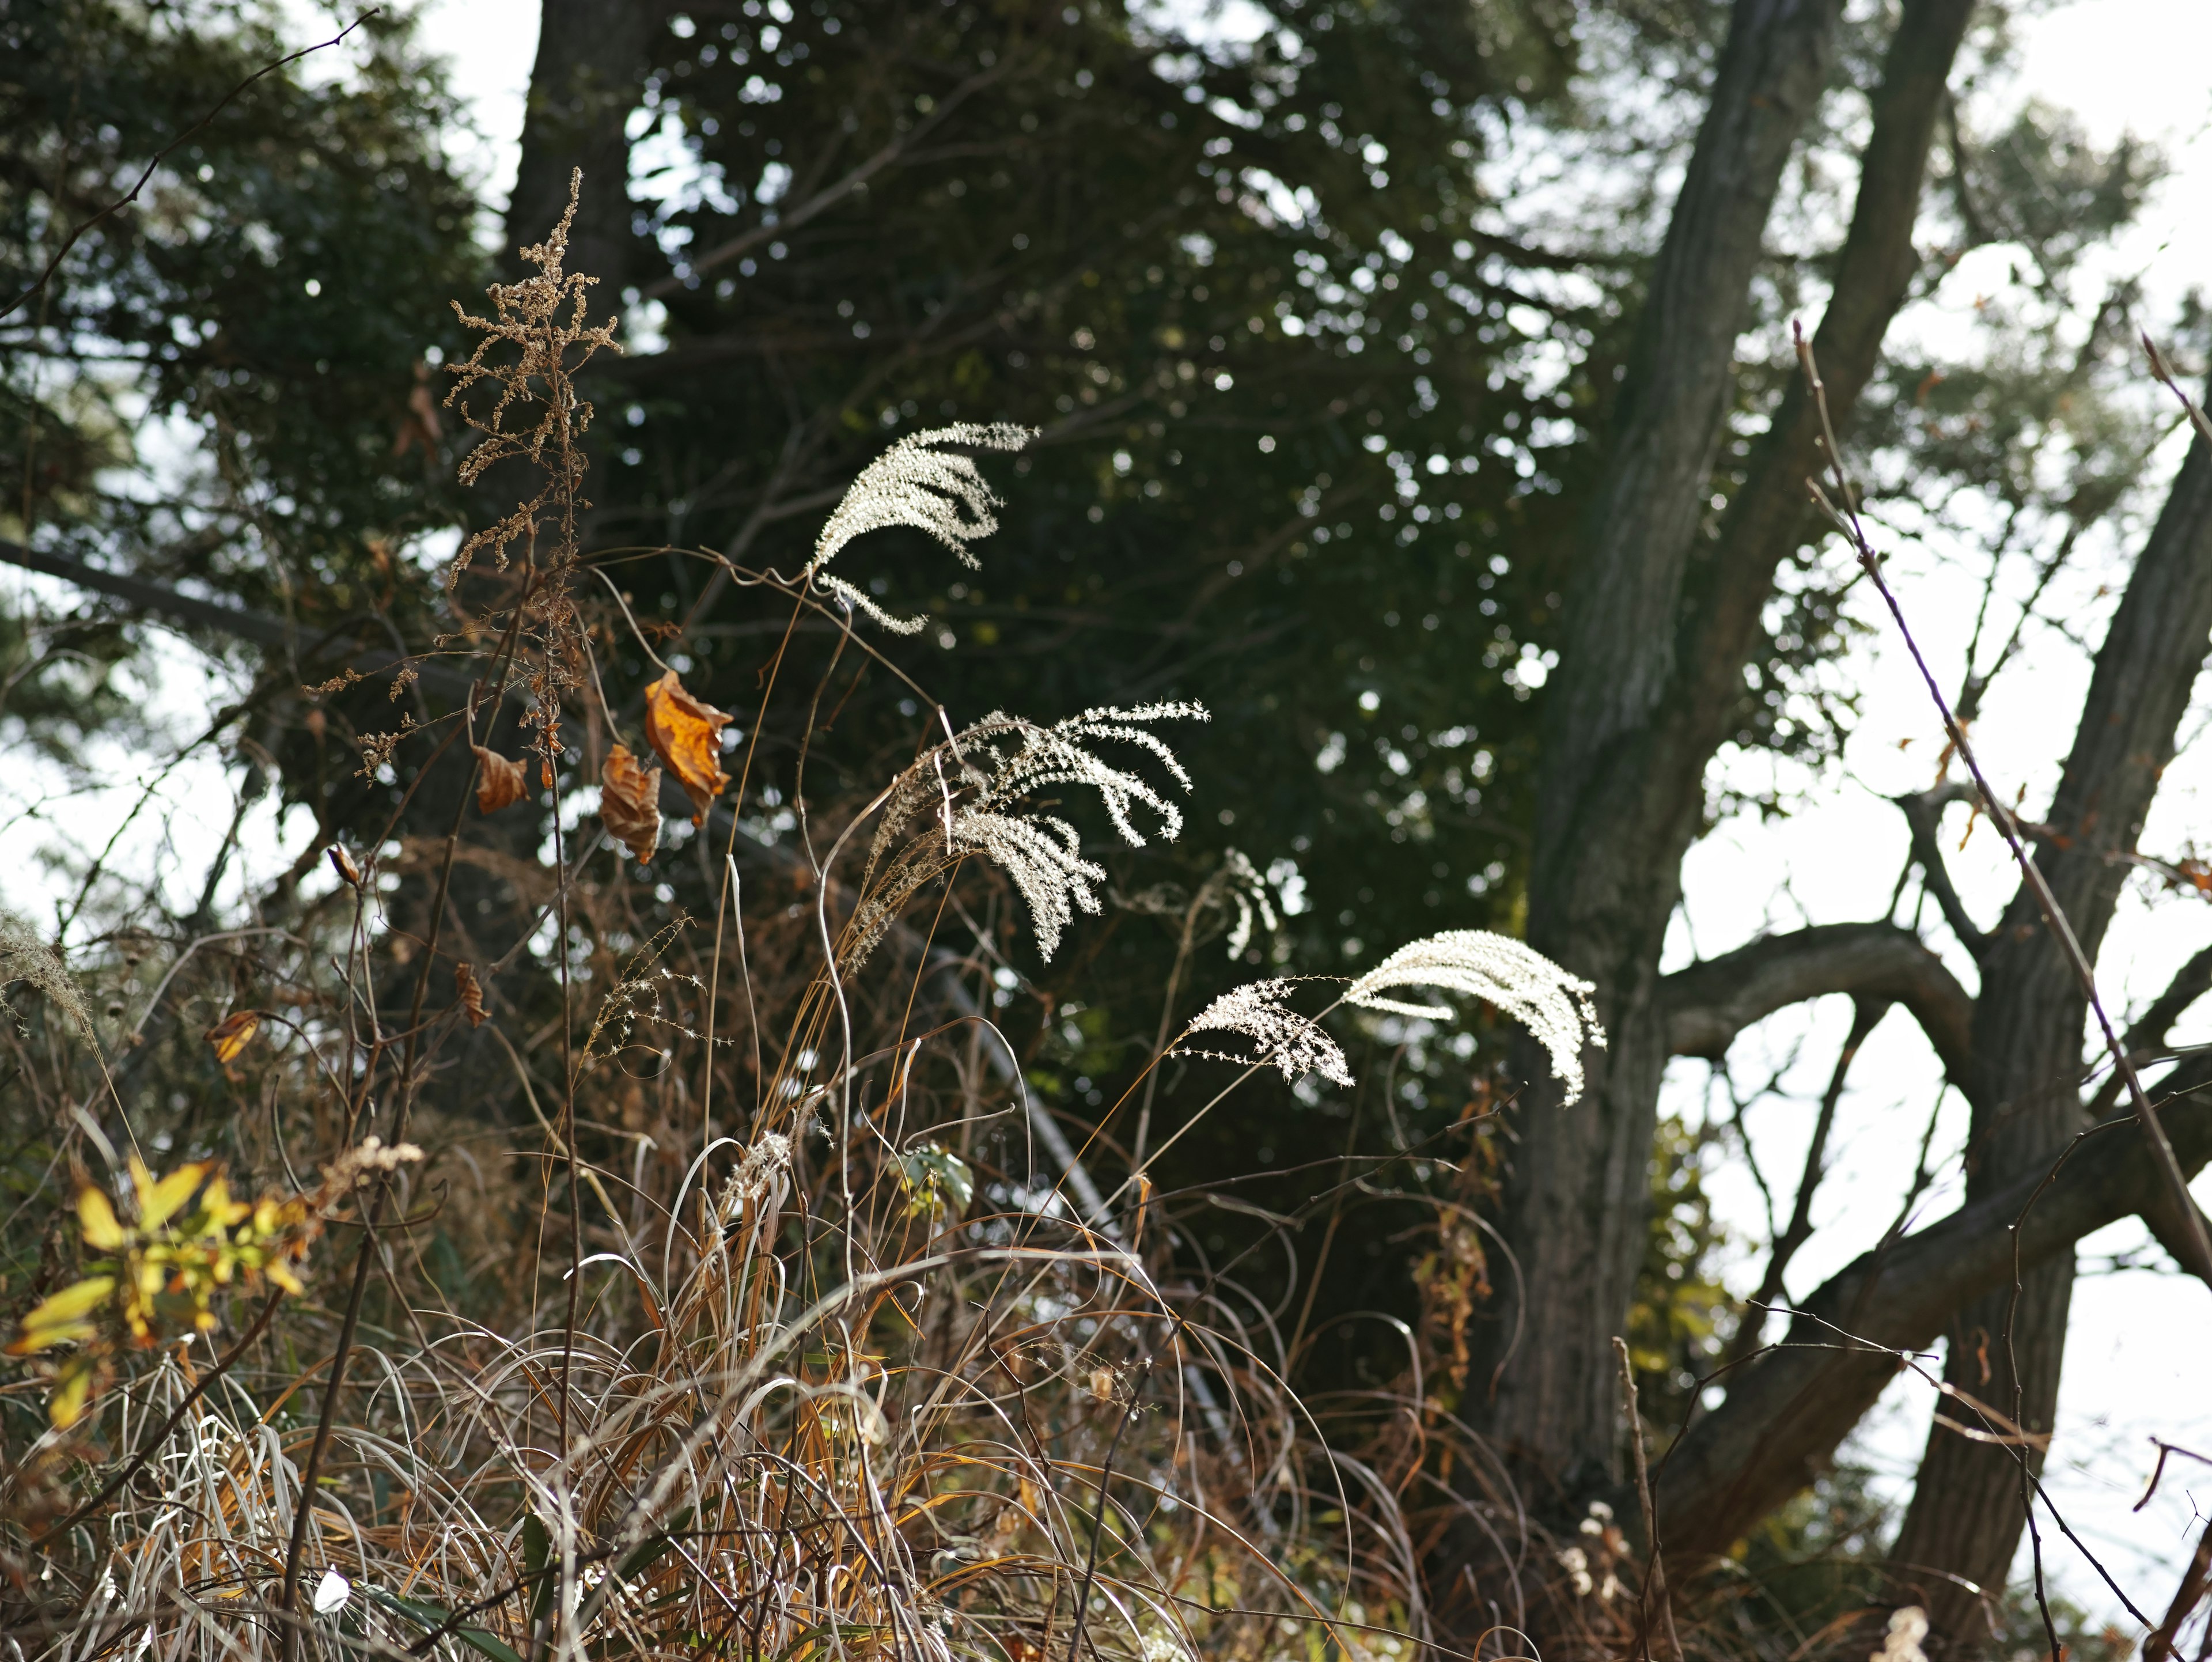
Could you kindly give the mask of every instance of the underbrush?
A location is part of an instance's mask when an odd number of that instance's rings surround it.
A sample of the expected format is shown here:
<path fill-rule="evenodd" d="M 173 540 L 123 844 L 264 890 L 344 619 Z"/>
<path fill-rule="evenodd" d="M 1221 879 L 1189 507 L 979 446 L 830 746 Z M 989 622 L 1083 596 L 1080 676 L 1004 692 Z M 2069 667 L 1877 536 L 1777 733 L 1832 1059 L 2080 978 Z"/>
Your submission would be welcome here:
<path fill-rule="evenodd" d="M 347 754 L 359 770 L 299 860 L 231 922 L 170 913 L 91 862 L 56 938 L 9 922 L 0 970 L 22 1006 L 6 1026 L 6 1289 L 25 1366 L 4 1391 L 5 1637 L 17 1655 L 64 1658 L 544 1657 L 1320 1662 L 1526 1654 L 1540 1630 L 1554 1654 L 1808 1653 L 1753 1621 L 1660 1635 L 1625 1518 L 1601 1504 L 1554 1537 L 1466 1423 L 1468 1331 L 1492 1274 L 1478 1218 L 1493 1154 L 1425 1150 L 1462 1178 L 1408 1250 L 1423 1316 L 1393 1379 L 1317 1401 L 1293 1391 L 1313 1308 L 1239 1295 L 1237 1263 L 1207 1263 L 1154 1173 L 1179 1136 L 1268 1068 L 1307 1093 L 1352 1084 L 1342 1032 L 1402 1032 L 1485 1004 L 1530 1029 L 1571 1090 L 1599 1031 L 1583 985 L 1510 940 L 1461 931 L 1413 942 L 1334 989 L 1280 969 L 1182 1017 L 1176 991 L 1197 950 L 1261 962 L 1277 898 L 1254 864 L 1232 853 L 1191 890 L 1114 891 L 1099 851 L 1176 837 L 1189 785 L 1170 742 L 1188 703 L 956 722 L 869 636 L 921 627 L 828 568 L 854 538 L 904 526 L 970 563 L 998 506 L 976 459 L 1025 444 L 1018 429 L 962 426 L 901 440 L 854 484 L 798 574 L 753 569 L 707 550 L 583 552 L 590 411 L 572 377 L 613 333 L 588 321 L 586 280 L 563 272 L 566 220 L 495 302 L 450 398 L 474 433 L 464 482 L 513 462 L 534 484 L 452 563 L 446 634 L 402 660 L 307 687 L 267 677 L 240 707 L 270 724 L 238 746 L 258 774 Z M 1006 950 L 1018 924 L 1046 959 L 1107 906 L 1170 917 L 1182 942 L 1155 1040 L 1118 1099 L 1064 1117 L 993 1017 L 1019 977 Z M 917 735 L 876 788 L 820 787 L 837 712 L 870 673 L 909 693 Z M 738 720 L 685 685 L 684 630 L 731 587 L 758 601 L 772 648 L 724 685 L 752 704 Z M 650 616 L 623 585 L 638 560 L 694 562 L 707 575 L 689 616 Z M 1156 1071 L 1171 1062 L 1221 1083 L 1171 1136 L 1151 1128 Z M 1316 1182 L 1313 1218 L 1376 1174 L 1349 1162 Z M 758 778 L 768 733 L 781 734 L 787 794 Z M 831 637 L 818 661 L 793 650 L 801 623 Z"/>

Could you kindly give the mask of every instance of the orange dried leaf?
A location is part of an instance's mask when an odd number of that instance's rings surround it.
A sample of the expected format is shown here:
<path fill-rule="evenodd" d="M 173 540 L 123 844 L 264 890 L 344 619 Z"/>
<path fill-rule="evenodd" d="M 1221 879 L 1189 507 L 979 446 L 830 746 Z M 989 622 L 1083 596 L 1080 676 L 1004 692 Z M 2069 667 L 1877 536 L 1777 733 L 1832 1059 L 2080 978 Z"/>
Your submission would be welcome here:
<path fill-rule="evenodd" d="M 662 769 L 643 767 L 626 747 L 617 744 L 611 752 L 603 770 L 600 813 L 607 830 L 626 846 L 640 864 L 648 863 L 656 848 L 661 821 L 657 804 Z"/>
<path fill-rule="evenodd" d="M 471 746 L 481 767 L 477 794 L 480 813 L 490 814 L 520 800 L 527 792 L 523 766 L 483 746 Z"/>
<path fill-rule="evenodd" d="M 470 964 L 462 961 L 457 965 L 455 973 L 457 994 L 464 1014 L 471 1028 L 480 1026 L 488 1019 L 482 989 Z"/>
<path fill-rule="evenodd" d="M 720 766 L 720 732 L 732 720 L 728 715 L 701 701 L 684 688 L 676 673 L 671 671 L 647 689 L 647 734 L 648 741 L 694 804 L 693 825 L 702 825 L 708 805 L 731 781 Z"/>
<path fill-rule="evenodd" d="M 214 1048 L 218 1062 L 226 1064 L 235 1059 L 256 1033 L 261 1018 L 258 1011 L 246 1010 L 234 1013 L 208 1030 L 203 1037 Z"/>

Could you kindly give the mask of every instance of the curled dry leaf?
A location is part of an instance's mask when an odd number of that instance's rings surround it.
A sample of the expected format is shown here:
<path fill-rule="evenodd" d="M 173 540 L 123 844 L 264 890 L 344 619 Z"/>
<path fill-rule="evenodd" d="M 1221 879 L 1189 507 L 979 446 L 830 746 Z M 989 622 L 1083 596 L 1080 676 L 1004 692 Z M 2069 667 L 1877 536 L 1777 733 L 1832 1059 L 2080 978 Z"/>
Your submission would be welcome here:
<path fill-rule="evenodd" d="M 472 1028 L 479 1026 L 488 1019 L 482 989 L 471 965 L 465 961 L 456 965 L 455 977 L 458 998 L 465 1015 Z"/>
<path fill-rule="evenodd" d="M 694 825 L 702 825 L 708 803 L 727 786 L 731 778 L 720 768 L 720 733 L 732 719 L 727 714 L 703 703 L 684 688 L 676 673 L 672 670 L 647 688 L 646 726 L 649 743 L 692 801 Z"/>
<path fill-rule="evenodd" d="M 640 864 L 648 863 L 657 846 L 661 820 L 657 804 L 662 770 L 642 767 L 626 747 L 617 744 L 611 751 L 603 769 L 600 813 L 607 830 L 623 843 Z"/>
<path fill-rule="evenodd" d="M 471 746 L 481 767 L 477 794 L 480 813 L 487 815 L 520 801 L 526 793 L 526 777 L 521 765 L 482 746 Z"/>
<path fill-rule="evenodd" d="M 203 1037 L 213 1047 L 218 1062 L 227 1064 L 235 1059 L 254 1036 L 261 1019 L 258 1012 L 251 1009 L 235 1012 L 207 1031 Z"/>

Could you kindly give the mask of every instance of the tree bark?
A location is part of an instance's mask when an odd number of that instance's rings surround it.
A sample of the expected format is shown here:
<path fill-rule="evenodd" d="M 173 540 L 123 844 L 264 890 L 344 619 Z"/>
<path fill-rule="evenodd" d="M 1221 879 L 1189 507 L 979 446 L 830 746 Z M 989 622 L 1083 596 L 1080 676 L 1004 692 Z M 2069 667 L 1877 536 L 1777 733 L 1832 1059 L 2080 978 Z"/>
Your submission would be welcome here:
<path fill-rule="evenodd" d="M 1847 994 L 1863 1001 L 1901 1003 L 1915 1016 L 1952 1079 L 1962 1079 L 1969 1068 L 1974 1001 L 1937 956 L 1909 931 L 1888 922 L 1818 926 L 1765 938 L 1662 977 L 1658 995 L 1671 1055 L 1720 1059 L 1742 1029 L 1784 1007 L 1831 994 Z"/>
<path fill-rule="evenodd" d="M 1674 1565 L 1725 1553 L 1756 1521 L 1815 1480 L 1834 1449 L 1905 1364 L 1901 1355 L 1925 1349 L 1966 1304 L 2010 1285 L 2016 1266 L 2027 1272 L 2070 1253 L 2081 1237 L 2150 1204 L 2164 1182 L 2133 1114 L 2123 1111 L 2081 1138 L 2046 1183 L 2046 1168 L 2029 1172 L 1923 1229 L 1864 1254 L 1802 1303 L 1783 1342 L 1744 1368 L 1720 1408 L 1695 1422 L 1670 1450 L 1656 1476 L 1659 1531 Z M 2212 1157 L 2212 1063 L 2199 1058 L 2166 1081 L 2161 1118 L 2185 1171 L 2193 1174 Z"/>
<path fill-rule="evenodd" d="M 2133 852 L 2212 637 L 2212 450 L 2197 440 L 2145 546 L 2100 649 L 2072 749 L 2034 857 L 2093 963 L 2130 868 L 2112 855 Z M 1972 1111 L 1966 1189 L 1969 1202 L 2043 1169 L 2081 1126 L 2078 1078 L 2087 1005 L 2025 885 L 2014 897 L 1985 954 L 1966 1092 Z M 1958 1657 L 1972 1653 L 1989 1634 L 1982 1595 L 2000 1592 L 2024 1525 L 2018 1464 L 2010 1450 L 1971 1441 L 1939 1425 L 1932 1428 L 1912 1503 L 1893 1552 L 1900 1587 L 1928 1609 L 1935 1645 Z M 2003 1287 L 1961 1312 L 1948 1329 L 1948 1379 L 2038 1433 L 2051 1429 L 2064 1348 L 2073 1272 L 2071 1254 L 2060 1254 L 2014 1288 Z"/>
<path fill-rule="evenodd" d="M 666 0 L 543 0 L 539 41 L 530 82 L 517 180 L 506 217 L 510 265 L 521 247 L 541 240 L 567 206 L 572 171 L 582 168 L 586 186 L 570 236 L 568 269 L 596 277 L 605 284 L 596 310 L 634 279 L 632 210 L 627 192 L 629 145 L 625 123 L 640 100 L 653 43 L 669 13 Z"/>
<path fill-rule="evenodd" d="M 1574 1488 L 1610 1476 L 1618 1438 L 1604 1358 L 1624 1321 L 1644 1244 L 1648 1153 L 1669 1041 L 1656 973 L 1666 925 L 1680 895 L 1680 860 L 1702 825 L 1705 766 L 1730 730 L 1775 567 L 1807 535 L 1802 482 L 1816 463 L 1816 423 L 1801 393 L 1785 399 L 1706 557 L 1693 563 L 1732 379 L 1734 350 L 1780 173 L 1825 84 L 1834 54 L 1837 7 L 1819 0 L 1738 0 L 1705 126 L 1674 210 L 1624 383 L 1612 460 L 1581 546 L 1561 662 L 1550 689 L 1527 930 L 1530 942 L 1593 981 L 1612 1045 L 1587 1057 L 1591 1085 L 1583 1101 L 1565 1109 L 1533 1044 L 1516 1049 L 1527 1090 L 1512 1115 L 1517 1143 L 1506 1178 L 1502 1228 L 1522 1274 L 1483 1338 L 1479 1377 L 1491 1382 L 1485 1429 L 1540 1473 Z M 1854 215 L 1819 338 L 1836 416 L 1848 419 L 1915 269 L 1911 240 L 1928 149 L 1972 0 L 1910 0 L 1886 60 Z"/>

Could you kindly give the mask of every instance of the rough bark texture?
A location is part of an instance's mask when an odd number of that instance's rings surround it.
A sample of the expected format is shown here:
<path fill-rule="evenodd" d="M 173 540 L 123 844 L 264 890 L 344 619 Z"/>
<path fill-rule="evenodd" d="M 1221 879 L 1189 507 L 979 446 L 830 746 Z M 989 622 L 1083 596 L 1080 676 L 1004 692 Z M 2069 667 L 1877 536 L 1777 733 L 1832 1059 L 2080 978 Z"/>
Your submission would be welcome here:
<path fill-rule="evenodd" d="M 507 216 L 510 259 L 522 246 L 541 240 L 567 204 L 572 170 L 580 167 L 586 175 L 582 202 L 571 231 L 568 269 L 595 276 L 605 284 L 596 299 L 601 308 L 629 277 L 633 214 L 627 193 L 629 145 L 624 122 L 638 103 L 653 42 L 669 12 L 665 0 L 544 0 L 538 46 L 528 94 L 517 180 Z"/>
<path fill-rule="evenodd" d="M 1670 1555 L 1721 1553 L 1758 1519 L 1814 1479 L 1901 1364 L 1888 1351 L 1916 1349 L 1951 1333 L 1950 1380 L 2003 1411 L 2046 1428 L 2057 1378 L 2074 1239 L 2120 1216 L 2157 1209 L 2164 1192 L 2139 1128 L 2124 1111 L 2067 1153 L 2085 1123 L 2076 1086 L 2085 1008 L 2032 903 L 2015 900 L 1989 947 L 1966 1054 L 1953 1066 L 1972 1105 L 1975 1134 L 1966 1200 L 1951 1218 L 1865 1256 L 1804 1301 L 1784 1344 L 1741 1371 L 1721 1408 L 1694 1424 L 1670 1453 L 1659 1480 L 1660 1526 Z M 2039 861 L 2087 949 L 2093 951 L 2109 923 L 2126 868 L 2106 856 L 2134 845 L 2212 634 L 2212 452 L 2200 441 L 2192 449 L 2141 557 L 2104 642 Z M 1954 1652 L 1971 1647 L 1976 1598 L 1927 1568 L 2000 1585 L 2022 1526 L 2016 1459 L 1939 1429 L 1920 1474 L 1920 1493 L 1896 1549 L 1903 1595 L 1923 1599 Z M 2186 1171 L 2212 1156 L 2212 1064 L 2197 1058 L 2153 1092 Z M 2021 1375 L 2017 1397 L 2002 1336 L 2015 1275 L 2014 1239 L 2022 1299 L 2012 1334 Z"/>
<path fill-rule="evenodd" d="M 2081 1141 L 2047 1184 L 2041 1168 L 1972 1201 L 1936 1224 L 1864 1254 L 1801 1305 L 1783 1342 L 1742 1371 L 1722 1408 L 1696 1422 L 1672 1448 L 1655 1477 L 1658 1524 L 1671 1568 L 1724 1551 L 1754 1523 L 1817 1477 L 1834 1449 L 1905 1364 L 1899 1354 L 1927 1348 L 1966 1303 L 2010 1284 L 2016 1264 L 2026 1272 L 2070 1254 L 2080 1237 L 2148 1205 L 2163 1182 L 2134 1117 L 2123 1111 Z M 2177 1097 L 2160 1116 L 2185 1172 L 2195 1173 L 2212 1154 L 2212 1067 L 2199 1060 L 2170 1082 Z"/>
<path fill-rule="evenodd" d="M 2134 850 L 2212 636 L 2212 453 L 2200 438 L 2193 447 L 2146 545 L 2101 648 L 2071 752 L 2035 858 L 2094 963 L 2129 868 L 2111 855 Z M 2083 1122 L 2077 1081 L 2087 1008 L 2077 983 L 2023 886 L 1986 950 L 1966 1091 L 1972 1110 L 1966 1189 L 1969 1202 L 2045 1169 Z M 1989 1633 L 1980 1599 L 1966 1584 L 2000 1591 L 2024 1525 L 2019 1464 L 2008 1450 L 1972 1442 L 1936 1425 L 1920 1468 L 1916 1495 L 1893 1550 L 1899 1585 L 1928 1608 L 1935 1640 L 1955 1655 L 1971 1653 Z M 1948 1379 L 2038 1432 L 2052 1427 L 2074 1274 L 2071 1254 L 2061 1254 L 2021 1281 L 1975 1302 L 1948 1326 Z"/>
<path fill-rule="evenodd" d="M 1591 1090 L 1572 1110 L 1540 1084 L 1522 1099 L 1504 1200 L 1504 1233 L 1522 1271 L 1514 1296 L 1533 1317 L 1509 1353 L 1516 1311 L 1499 1311 L 1480 1363 L 1493 1383 L 1486 1428 L 1536 1471 L 1573 1486 L 1608 1472 L 1616 1442 L 1607 1348 L 1623 1321 L 1642 1249 L 1648 1151 L 1670 1037 L 1658 993 L 1657 963 L 1686 850 L 1700 826 L 1706 764 L 1731 730 L 1775 569 L 1806 534 L 1802 481 L 1817 466 L 1816 424 L 1801 394 L 1784 399 L 1713 543 L 1694 561 L 1749 285 L 1780 170 L 1823 88 L 1833 57 L 1837 7 L 1814 0 L 1738 0 L 1705 124 L 1675 209 L 1623 389 L 1613 459 L 1581 549 L 1561 664 L 1553 680 L 1530 893 L 1528 939 L 1595 983 L 1613 1047 L 1591 1056 Z M 1817 336 L 1837 420 L 1848 422 L 1915 267 L 1911 238 L 1929 146 L 1972 0 L 1913 0 L 1887 57 L 1852 224 L 1837 265 L 1836 296 Z M 1547 1079 L 1532 1046 L 1516 1053 L 1526 1080 Z M 1651 624 L 1680 617 L 1680 634 Z"/>

